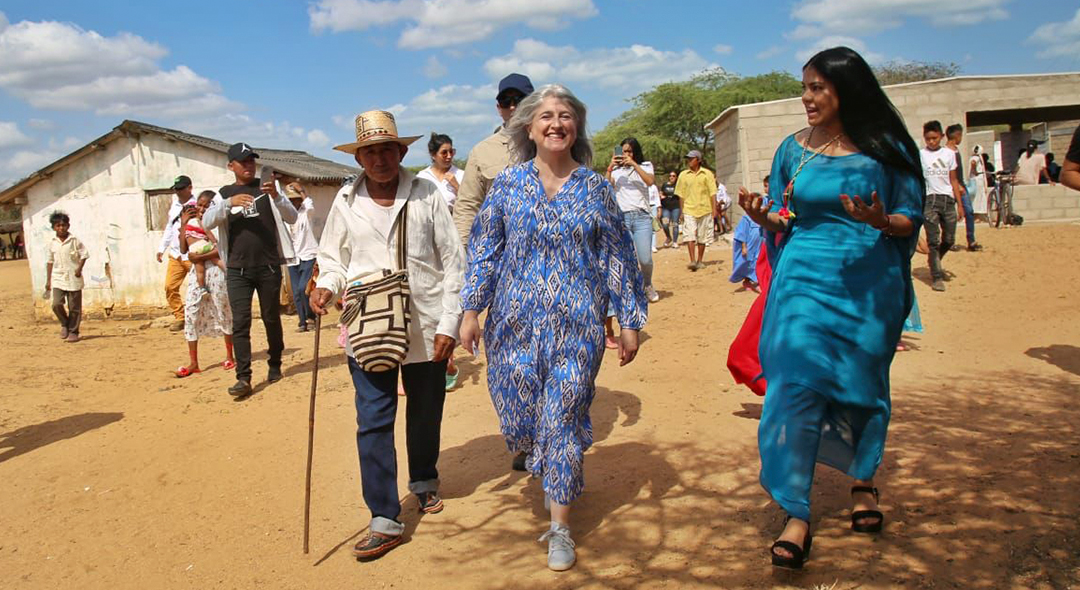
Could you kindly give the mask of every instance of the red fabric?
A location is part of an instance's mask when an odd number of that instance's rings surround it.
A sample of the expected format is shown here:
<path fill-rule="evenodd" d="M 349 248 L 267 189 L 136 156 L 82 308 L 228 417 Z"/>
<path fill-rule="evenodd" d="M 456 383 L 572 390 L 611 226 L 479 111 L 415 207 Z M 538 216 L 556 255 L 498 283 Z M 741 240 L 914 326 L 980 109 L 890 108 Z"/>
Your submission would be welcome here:
<path fill-rule="evenodd" d="M 757 378 L 761 375 L 761 366 L 758 353 L 761 325 L 771 277 L 771 266 L 768 259 L 768 249 L 762 244 L 756 265 L 756 273 L 759 280 L 760 292 L 752 305 L 740 330 L 729 348 L 727 367 L 737 383 L 744 384 L 760 397 L 766 394 L 766 380 Z"/>

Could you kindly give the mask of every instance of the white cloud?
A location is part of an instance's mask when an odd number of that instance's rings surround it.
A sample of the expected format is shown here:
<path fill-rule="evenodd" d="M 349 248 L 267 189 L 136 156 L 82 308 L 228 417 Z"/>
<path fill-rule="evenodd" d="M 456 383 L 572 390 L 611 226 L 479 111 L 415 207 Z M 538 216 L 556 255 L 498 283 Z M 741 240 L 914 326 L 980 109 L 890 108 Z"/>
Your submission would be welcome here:
<path fill-rule="evenodd" d="M 487 38 L 500 29 L 516 25 L 547 31 L 564 27 L 570 19 L 582 19 L 594 16 L 599 13 L 591 0 L 546 0 L 539 2 L 532 0 L 320 0 L 309 8 L 311 29 L 317 32 L 328 30 L 332 32 L 359 31 L 403 22 L 408 23 L 398 39 L 398 47 L 417 49 L 465 44 Z"/>
<path fill-rule="evenodd" d="M 783 53 L 784 47 L 779 45 L 775 45 L 769 47 L 755 55 L 755 58 L 759 60 L 763 60 L 771 58 Z"/>
<path fill-rule="evenodd" d="M 448 72 L 447 67 L 440 62 L 435 55 L 429 57 L 424 66 L 422 72 L 428 79 L 436 79 L 445 76 Z"/>
<path fill-rule="evenodd" d="M 858 39 L 851 37 L 837 35 L 835 36 L 827 36 L 820 39 L 812 45 L 798 51 L 795 55 L 800 62 L 804 62 L 817 53 L 825 49 L 841 46 L 846 46 L 856 51 L 870 64 L 879 64 L 887 61 L 882 54 L 869 51 L 865 43 Z"/>
<path fill-rule="evenodd" d="M 313 129 L 307 133 L 306 138 L 309 144 L 316 147 L 323 147 L 329 144 L 330 139 L 326 133 L 319 129 Z"/>
<path fill-rule="evenodd" d="M 71 23 L 23 21 L 0 29 L 0 87 L 37 108 L 59 110 L 90 111 L 106 115 L 152 115 L 166 118 L 198 115 L 213 115 L 240 109 L 241 105 L 222 96 L 218 85 L 181 64 L 170 71 L 162 69 L 157 62 L 169 53 L 165 47 L 128 33 L 105 37 L 93 31 L 86 31 Z"/>
<path fill-rule="evenodd" d="M 17 123 L 14 122 L 0 121 L 0 151 L 2 151 L 33 144 L 33 140 L 22 132 L 18 127 Z"/>
<path fill-rule="evenodd" d="M 718 44 L 713 47 L 713 51 L 720 55 L 728 55 L 732 54 L 734 50 L 733 46 L 725 44 Z"/>
<path fill-rule="evenodd" d="M 988 21 L 1006 19 L 1008 14 L 1004 7 L 1010 0 L 803 0 L 792 9 L 791 17 L 800 23 L 789 35 L 793 39 L 807 40 L 826 35 L 865 36 L 901 26 L 906 19 L 915 18 L 924 20 L 927 24 L 940 27 L 959 25 L 972 25 Z"/>
<path fill-rule="evenodd" d="M 50 131 L 55 129 L 56 125 L 54 121 L 48 119 L 32 118 L 27 121 L 27 126 L 34 129 L 46 131 Z"/>
<path fill-rule="evenodd" d="M 484 65 L 485 71 L 495 80 L 513 71 L 527 74 L 534 82 L 547 81 L 564 83 L 570 86 L 577 84 L 631 93 L 635 93 L 667 81 L 686 79 L 704 69 L 716 66 L 689 49 L 679 52 L 659 50 L 645 45 L 634 45 L 627 47 L 593 49 L 581 51 L 571 46 L 556 47 L 533 39 L 522 39 L 517 41 L 509 54 L 489 59 Z"/>
<path fill-rule="evenodd" d="M 1078 9 L 1071 20 L 1063 22 L 1047 23 L 1040 26 L 1032 33 L 1026 43 L 1041 46 L 1041 48 L 1036 55 L 1041 58 L 1049 58 L 1062 57 L 1078 60 L 1080 55 L 1080 9 Z"/>

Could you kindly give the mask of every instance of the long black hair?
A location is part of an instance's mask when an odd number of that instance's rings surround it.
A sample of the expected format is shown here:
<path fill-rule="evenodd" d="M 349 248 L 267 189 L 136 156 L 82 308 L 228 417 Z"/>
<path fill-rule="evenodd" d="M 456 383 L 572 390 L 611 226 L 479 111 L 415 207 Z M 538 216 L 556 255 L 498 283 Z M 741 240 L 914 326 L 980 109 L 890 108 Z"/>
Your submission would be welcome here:
<path fill-rule="evenodd" d="M 620 142 L 620 146 L 627 145 L 631 147 L 632 154 L 635 162 L 639 164 L 643 163 L 645 160 L 641 146 L 637 139 L 631 136 L 624 139 Z"/>
<path fill-rule="evenodd" d="M 925 185 L 918 149 L 898 111 L 882 89 L 869 65 L 857 52 L 847 47 L 842 46 L 824 50 L 816 54 L 808 60 L 803 69 L 812 68 L 834 85 L 839 102 L 839 117 L 847 136 L 861 152 L 881 163 L 913 176 L 919 180 L 921 186 Z"/>

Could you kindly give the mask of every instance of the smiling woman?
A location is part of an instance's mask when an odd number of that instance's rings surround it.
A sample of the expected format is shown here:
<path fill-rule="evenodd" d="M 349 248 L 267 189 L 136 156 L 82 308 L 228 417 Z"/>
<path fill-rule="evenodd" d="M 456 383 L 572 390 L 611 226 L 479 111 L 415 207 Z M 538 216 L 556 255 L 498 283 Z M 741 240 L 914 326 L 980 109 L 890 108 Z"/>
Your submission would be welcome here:
<path fill-rule="evenodd" d="M 489 388 L 509 450 L 527 454 L 526 467 L 541 481 L 551 511 L 551 525 L 541 539 L 548 541 L 548 568 L 559 571 L 571 568 L 576 559 L 569 527 L 570 506 L 584 488 L 583 455 L 593 441 L 589 411 L 604 350 L 604 318 L 610 305 L 621 325 L 619 352 L 621 366 L 633 361 L 638 347 L 638 334 L 647 317 L 644 289 L 631 238 L 625 228 L 609 181 L 588 168 L 593 155 L 585 132 L 586 108 L 566 87 L 549 84 L 523 99 L 508 126 L 514 161 L 518 162 L 498 175 L 473 225 L 469 245 L 469 266 L 462 294 L 464 314 L 461 329 L 462 346 L 475 354 L 480 333 L 478 314 L 489 309 L 485 332 Z"/>

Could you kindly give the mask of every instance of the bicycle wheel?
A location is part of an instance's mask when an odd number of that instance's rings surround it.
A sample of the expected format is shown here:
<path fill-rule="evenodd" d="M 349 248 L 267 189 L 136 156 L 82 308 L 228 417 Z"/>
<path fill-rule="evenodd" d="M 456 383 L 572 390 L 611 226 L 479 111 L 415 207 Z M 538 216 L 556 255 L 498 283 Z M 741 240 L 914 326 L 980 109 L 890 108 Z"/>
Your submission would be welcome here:
<path fill-rule="evenodd" d="M 1013 213 L 1013 205 L 1012 201 L 1013 193 L 1013 185 L 1010 183 L 1006 183 L 1001 189 L 1001 215 L 1003 218 L 1005 224 L 1011 224 L 1011 217 Z"/>
<path fill-rule="evenodd" d="M 1001 203 L 1000 194 L 997 188 L 995 187 L 988 196 L 988 223 L 993 227 L 999 227 L 1002 220 L 1001 209 Z"/>

